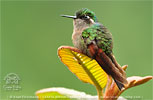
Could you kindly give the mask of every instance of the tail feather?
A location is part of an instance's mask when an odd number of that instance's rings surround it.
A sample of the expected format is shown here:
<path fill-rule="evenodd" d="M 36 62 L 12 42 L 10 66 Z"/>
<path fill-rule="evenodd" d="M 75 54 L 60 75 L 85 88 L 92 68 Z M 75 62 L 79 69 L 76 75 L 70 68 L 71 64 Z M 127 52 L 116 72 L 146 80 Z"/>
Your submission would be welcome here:
<path fill-rule="evenodd" d="M 92 57 L 95 57 L 96 60 L 105 72 L 109 75 L 111 75 L 111 76 L 114 80 L 120 90 L 125 86 L 123 85 L 128 83 L 126 79 L 126 76 L 124 71 L 119 65 L 116 61 L 114 57 L 112 55 L 112 58 L 111 58 L 107 55 L 103 51 L 102 49 L 98 49 L 97 46 L 96 48 L 94 44 L 91 44 L 87 47 L 89 47 L 89 50 Z M 98 52 L 97 54 L 96 53 L 97 52 Z M 95 55 L 95 53 L 96 55 L 96 56 Z"/>
<path fill-rule="evenodd" d="M 98 54 L 99 54 L 96 59 L 97 61 L 105 71 L 107 73 L 113 77 L 113 79 L 114 79 L 120 82 L 120 83 L 127 84 L 127 81 L 125 75 L 122 73 L 125 73 L 124 70 L 123 71 L 121 67 L 119 67 L 115 66 L 115 65 L 109 57 L 100 49 Z"/>
<path fill-rule="evenodd" d="M 124 88 L 124 85 L 116 80 L 114 78 L 114 80 L 120 91 Z"/>
<path fill-rule="evenodd" d="M 117 62 L 113 54 L 112 53 L 108 55 L 109 57 L 115 65 L 115 67 L 117 67 L 120 72 L 121 74 L 122 72 L 122 76 L 125 77 L 126 77 L 126 73 L 125 72 Z"/>

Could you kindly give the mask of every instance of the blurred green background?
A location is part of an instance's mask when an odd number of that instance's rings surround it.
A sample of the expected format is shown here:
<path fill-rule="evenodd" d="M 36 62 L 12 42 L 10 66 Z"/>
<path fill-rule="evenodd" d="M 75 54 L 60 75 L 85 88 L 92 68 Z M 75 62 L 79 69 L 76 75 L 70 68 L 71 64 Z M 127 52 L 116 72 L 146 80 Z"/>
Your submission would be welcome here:
<path fill-rule="evenodd" d="M 75 11 L 81 8 L 88 8 L 95 12 L 99 21 L 105 25 L 112 32 L 114 40 L 114 53 L 116 58 L 121 65 L 128 64 L 127 76 L 131 76 L 136 75 L 141 76 L 152 75 L 152 1 L 1 1 L 1 26 L 2 30 L 1 39 L 1 49 L 2 53 L 1 68 L 1 92 L 2 100 L 10 99 L 9 98 L 10 95 L 15 95 L 34 96 L 36 91 L 40 89 L 54 87 L 64 87 L 86 92 L 89 94 L 96 95 L 96 89 L 91 85 L 83 83 L 79 80 L 69 71 L 65 65 L 61 63 L 57 55 L 57 51 L 58 47 L 62 45 L 66 45 L 73 46 L 71 39 L 73 28 L 72 20 L 60 17 L 61 14 L 66 14 L 73 15 Z M 143 100 L 147 99 L 148 100 L 152 100 L 152 81 L 137 87 L 132 88 L 123 93 L 122 96 L 139 96 L 143 97 Z M 21 78 L 20 85 L 22 89 L 18 91 L 7 91 L 2 88 L 5 83 L 3 79 L 8 73 L 15 73 Z"/>

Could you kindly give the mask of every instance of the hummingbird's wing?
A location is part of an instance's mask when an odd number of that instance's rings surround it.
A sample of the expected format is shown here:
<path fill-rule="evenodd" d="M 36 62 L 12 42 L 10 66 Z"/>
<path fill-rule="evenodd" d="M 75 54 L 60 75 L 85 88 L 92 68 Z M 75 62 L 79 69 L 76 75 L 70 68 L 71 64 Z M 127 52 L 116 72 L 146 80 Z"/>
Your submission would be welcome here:
<path fill-rule="evenodd" d="M 82 38 L 84 42 L 85 45 L 87 45 L 89 54 L 88 56 L 95 58 L 96 60 L 103 69 L 107 74 L 112 76 L 112 77 L 116 83 L 120 90 L 124 87 L 124 84 L 127 84 L 126 76 L 124 71 L 123 70 L 117 62 L 114 57 L 112 53 L 112 48 L 113 46 L 112 41 L 112 37 L 110 32 L 103 26 L 99 24 L 96 24 L 91 27 L 86 29 L 82 32 Z"/>

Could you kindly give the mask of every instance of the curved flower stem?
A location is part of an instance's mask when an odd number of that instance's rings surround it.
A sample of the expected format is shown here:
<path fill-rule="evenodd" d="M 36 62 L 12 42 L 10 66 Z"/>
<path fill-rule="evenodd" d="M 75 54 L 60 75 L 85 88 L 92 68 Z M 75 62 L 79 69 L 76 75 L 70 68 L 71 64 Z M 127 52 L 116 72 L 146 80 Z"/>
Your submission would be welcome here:
<path fill-rule="evenodd" d="M 103 92 L 101 88 L 97 88 L 98 100 L 103 100 Z"/>

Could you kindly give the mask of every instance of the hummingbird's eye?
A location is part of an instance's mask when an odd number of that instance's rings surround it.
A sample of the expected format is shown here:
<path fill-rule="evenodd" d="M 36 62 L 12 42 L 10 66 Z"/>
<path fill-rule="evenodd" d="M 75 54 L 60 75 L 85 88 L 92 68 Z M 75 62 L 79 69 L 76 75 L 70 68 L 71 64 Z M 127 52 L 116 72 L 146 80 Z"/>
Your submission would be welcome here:
<path fill-rule="evenodd" d="M 85 19 L 89 19 L 91 17 L 87 16 L 84 16 Z"/>
<path fill-rule="evenodd" d="M 84 19 L 89 19 L 91 17 L 87 16 L 82 16 L 79 18 Z"/>

